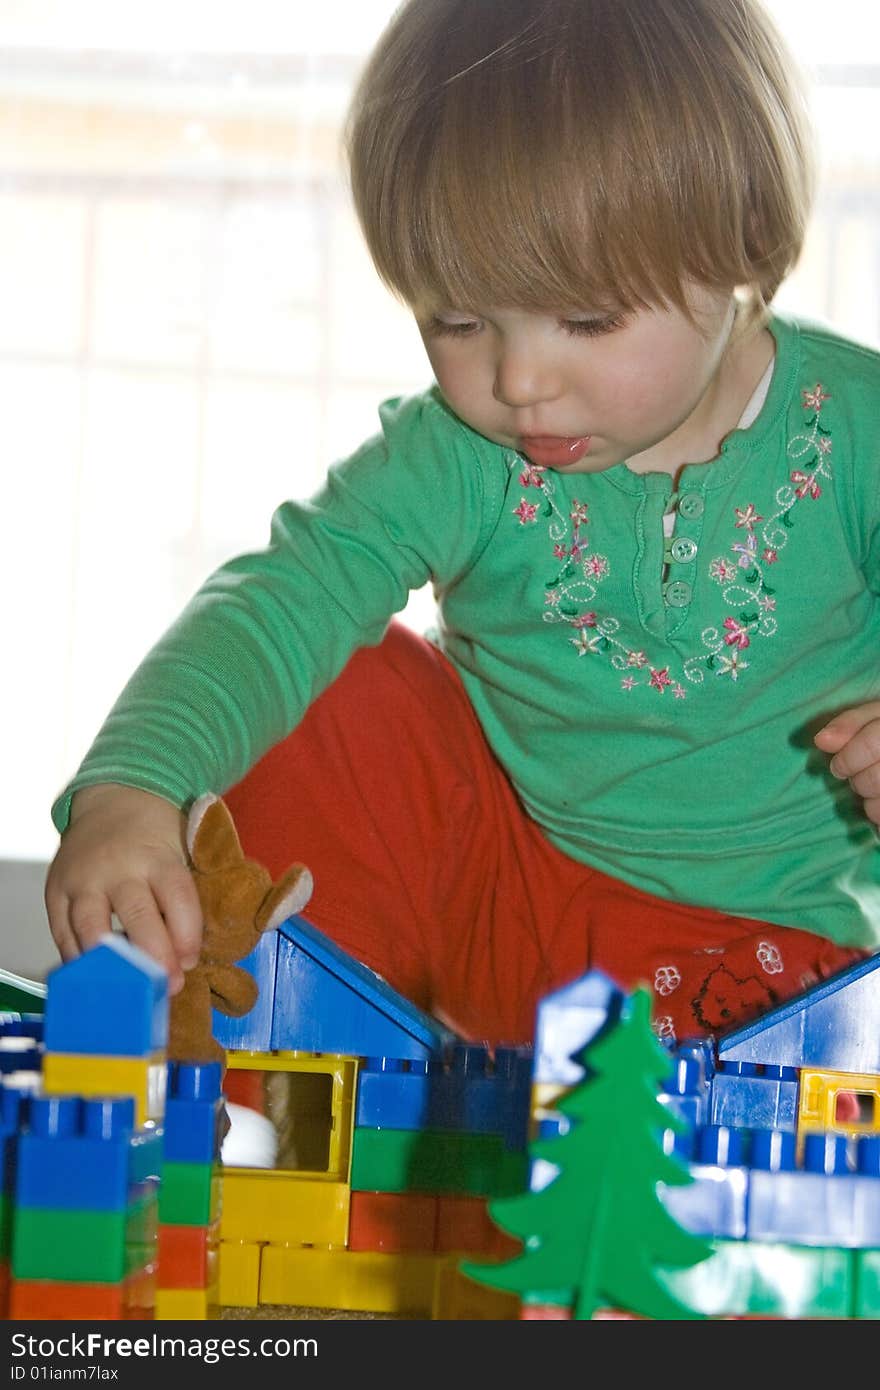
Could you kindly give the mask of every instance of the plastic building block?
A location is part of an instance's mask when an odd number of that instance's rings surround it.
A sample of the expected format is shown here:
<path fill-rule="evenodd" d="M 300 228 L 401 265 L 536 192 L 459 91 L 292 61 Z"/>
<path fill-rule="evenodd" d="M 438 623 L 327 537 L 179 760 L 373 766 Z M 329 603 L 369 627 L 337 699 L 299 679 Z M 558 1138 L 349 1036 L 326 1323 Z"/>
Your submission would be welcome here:
<path fill-rule="evenodd" d="M 29 1128 L 20 1138 L 15 1199 L 18 1206 L 93 1210 L 125 1210 L 132 1198 L 132 1187 L 157 1186 L 162 1160 L 162 1135 L 157 1130 L 134 1131 L 134 1099 L 121 1097 L 107 1099 L 53 1096 L 35 1096 L 30 1107 Z"/>
<path fill-rule="evenodd" d="M 521 1242 L 500 1230 L 491 1218 L 486 1199 L 479 1197 L 439 1195 L 437 1199 L 435 1250 L 439 1253 L 480 1254 L 502 1258 L 509 1258 L 521 1250 Z"/>
<path fill-rule="evenodd" d="M 744 1061 L 812 1069 L 877 1075 L 880 1069 L 880 953 L 875 953 L 773 1010 L 757 1021 L 724 1036 L 718 1043 L 718 1058 L 725 1061 Z"/>
<path fill-rule="evenodd" d="M 805 1067 L 800 1074 L 800 1104 L 798 1114 L 798 1130 L 800 1134 L 810 1131 L 834 1130 L 855 1135 L 880 1132 L 880 1075 L 870 1074 L 832 1072 Z M 859 1095 L 869 1112 L 867 1118 L 849 1119 L 841 1118 L 839 1111 L 839 1096 Z"/>
<path fill-rule="evenodd" d="M 435 1255 L 403 1254 L 298 1248 L 279 1245 L 266 1245 L 261 1254 L 260 1305 L 294 1305 L 368 1312 L 407 1314 L 428 1318 L 431 1312 L 436 1276 L 444 1258 Z"/>
<path fill-rule="evenodd" d="M 149 1121 L 160 1122 L 164 1116 L 166 1081 L 166 1059 L 162 1053 L 140 1059 L 107 1055 L 56 1054 L 46 1053 L 43 1062 L 43 1082 L 45 1090 L 57 1095 L 92 1096 L 98 1097 L 131 1096 L 135 1099 L 137 1128 L 142 1128 Z"/>
<path fill-rule="evenodd" d="M 314 1164 L 298 1163 L 295 1171 L 319 1171 L 336 1180 L 347 1180 L 349 1176 L 352 1132 L 358 1071 L 356 1058 L 329 1053 L 318 1055 L 302 1052 L 265 1052 L 229 1053 L 228 1064 L 230 1071 L 283 1072 L 288 1075 L 288 1118 L 305 1154 L 311 1153 L 315 1158 Z"/>
<path fill-rule="evenodd" d="M 219 1043 L 231 1051 L 250 1050 L 269 1052 L 272 1046 L 272 1023 L 275 1003 L 278 948 L 278 934 L 275 930 L 263 933 L 255 948 L 239 964 L 253 976 L 258 988 L 257 1002 L 249 1012 L 237 1018 L 212 1010 L 212 1033 Z"/>
<path fill-rule="evenodd" d="M 767 1066 L 760 1069 L 752 1063 L 729 1062 L 721 1064 L 711 1083 L 711 1123 L 731 1128 L 796 1130 L 798 1122 L 798 1073 L 795 1067 Z"/>
<path fill-rule="evenodd" d="M 435 1242 L 438 1199 L 433 1196 L 407 1193 L 353 1192 L 351 1198 L 348 1245 L 350 1250 L 357 1251 L 369 1250 L 390 1253 L 427 1253 L 435 1250 Z"/>
<path fill-rule="evenodd" d="M 221 1241 L 281 1242 L 297 1245 L 312 1244 L 343 1247 L 347 1244 L 351 1191 L 348 1184 L 317 1177 L 274 1171 L 224 1168 L 221 1225 Z"/>
<path fill-rule="evenodd" d="M 140 1316 L 151 1316 L 155 1300 L 156 1265 L 151 1264 L 118 1283 L 86 1283 L 70 1281 L 32 1280 L 15 1280 L 11 1291 L 9 1315 L 14 1320 L 38 1321 L 123 1320 Z"/>
<path fill-rule="evenodd" d="M 741 1131 L 719 1126 L 707 1126 L 698 1132 L 696 1160 L 688 1166 L 693 1183 L 683 1186 L 661 1187 L 661 1195 L 668 1211 L 682 1227 L 696 1235 L 745 1239 L 747 1231 L 747 1204 L 749 1189 L 749 1171 L 744 1165 L 745 1139 Z"/>
<path fill-rule="evenodd" d="M 575 1059 L 600 1031 L 613 1025 L 619 1015 L 624 999 L 623 993 L 611 979 L 598 970 L 591 970 L 574 982 L 546 996 L 539 1005 L 537 1012 L 534 1073 L 533 1080 L 536 1085 L 546 1083 L 564 1087 L 576 1084 L 583 1078 L 583 1066 Z"/>
<path fill-rule="evenodd" d="M 213 1164 L 180 1163 L 166 1161 L 163 1166 L 159 1199 L 158 1218 L 161 1225 L 209 1226 L 220 1215 L 221 1193 L 220 1166 Z"/>
<path fill-rule="evenodd" d="M 156 1320 L 208 1320 L 220 1317 L 219 1286 L 217 1284 L 205 1289 L 171 1289 L 157 1288 L 155 1295 L 155 1311 L 154 1316 Z"/>
<path fill-rule="evenodd" d="M 17 1207 L 14 1220 L 11 1268 L 14 1279 L 45 1279 L 84 1282 L 119 1282 L 134 1270 L 154 1260 L 157 1224 L 155 1197 L 148 1197 L 132 1204 L 124 1211 L 92 1211 Z"/>
<path fill-rule="evenodd" d="M 621 1306 L 653 1317 L 694 1317 L 688 1306 L 671 1296 L 660 1279 L 661 1267 L 691 1266 L 707 1258 L 710 1246 L 680 1228 L 665 1208 L 657 1190 L 658 1182 L 677 1187 L 691 1181 L 682 1164 L 662 1150 L 662 1127 L 675 1117 L 666 1113 L 657 1098 L 659 1086 L 668 1073 L 669 1061 L 650 1028 L 650 996 L 645 989 L 634 993 L 612 1029 L 598 1032 L 579 1060 L 588 1078 L 559 1101 L 560 1110 L 577 1122 L 563 1138 L 532 1143 L 532 1154 L 556 1164 L 561 1171 L 544 1189 L 490 1202 L 490 1213 L 503 1229 L 525 1241 L 522 1253 L 493 1267 L 464 1261 L 463 1273 L 492 1287 L 532 1297 L 536 1301 L 574 1307 L 576 1318 L 589 1319 L 600 1306 Z"/>
<path fill-rule="evenodd" d="M 851 1315 L 856 1318 L 866 1318 L 877 1319 L 880 1315 L 880 1248 L 854 1252 L 855 1285 Z"/>
<path fill-rule="evenodd" d="M 521 1302 L 518 1296 L 486 1288 L 465 1277 L 454 1258 L 440 1265 L 437 1271 L 431 1314 L 432 1320 L 520 1320 Z"/>
<path fill-rule="evenodd" d="M 204 1288 L 217 1281 L 220 1237 L 220 1224 L 218 1220 L 206 1226 L 160 1225 L 158 1232 L 158 1286 L 162 1288 Z"/>
<path fill-rule="evenodd" d="M 748 1241 L 714 1241 L 712 1257 L 691 1269 L 664 1272 L 662 1277 L 672 1293 L 707 1316 L 758 1315 L 796 1319 L 815 1317 L 847 1317 L 853 1302 L 854 1265 L 853 1252 L 834 1249 L 814 1249 L 783 1244 Z"/>
<path fill-rule="evenodd" d="M 219 1299 L 222 1307 L 258 1307 L 259 1303 L 261 1257 L 263 1245 L 251 1242 L 221 1241 L 219 1260 Z"/>
<path fill-rule="evenodd" d="M 23 1070 L 40 1071 L 43 1049 L 32 1038 L 24 1036 L 1 1036 L 0 1041 L 0 1077 Z"/>
<path fill-rule="evenodd" d="M 222 1068 L 220 1063 L 181 1063 L 168 1064 L 168 1081 L 164 1113 L 164 1153 L 166 1161 L 189 1163 L 209 1163 L 219 1158 L 224 1107 L 222 1091 Z"/>
<path fill-rule="evenodd" d="M 293 918 L 279 928 L 271 1049 L 329 1052 L 353 1056 L 426 1057 L 456 1040 L 449 1030 L 402 998 L 379 976 L 351 957 L 300 916 Z M 226 1046 L 226 1036 L 221 1027 L 218 1038 Z"/>
<path fill-rule="evenodd" d="M 525 1186 L 528 1169 L 528 1154 L 507 1149 L 501 1136 L 440 1131 L 399 1131 L 356 1128 L 353 1137 L 351 1180 L 352 1191 L 365 1191 L 449 1193 L 459 1192 L 485 1196 L 521 1191 Z"/>
<path fill-rule="evenodd" d="M 442 1061 L 439 1055 L 433 1058 L 410 1059 L 379 1057 L 365 1057 L 359 1066 L 355 1126 L 397 1129 L 422 1129 L 427 1127 L 430 1101 L 430 1088 L 439 1084 L 442 1077 Z"/>
<path fill-rule="evenodd" d="M 159 965 L 120 934 L 110 933 L 100 943 L 77 958 L 51 970 L 48 975 L 43 1034 L 47 1052 L 144 1058 L 166 1047 L 168 1024 L 167 974 Z"/>
<path fill-rule="evenodd" d="M 861 1173 L 852 1172 L 849 1165 L 850 1147 L 844 1134 L 807 1133 L 804 1149 L 804 1169 L 795 1171 L 789 1164 L 788 1170 L 764 1171 L 754 1166 L 750 1175 L 748 1229 L 749 1239 L 813 1246 L 855 1247 L 880 1246 L 880 1177 L 865 1164 Z M 864 1144 L 876 1163 L 877 1141 L 859 1140 L 859 1147 Z"/>

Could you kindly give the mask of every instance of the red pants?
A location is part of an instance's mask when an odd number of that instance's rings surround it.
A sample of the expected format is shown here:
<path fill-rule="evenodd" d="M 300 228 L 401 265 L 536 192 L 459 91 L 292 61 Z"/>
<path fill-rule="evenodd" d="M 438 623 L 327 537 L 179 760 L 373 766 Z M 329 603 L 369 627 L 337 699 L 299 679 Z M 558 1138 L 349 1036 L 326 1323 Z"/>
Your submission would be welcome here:
<path fill-rule="evenodd" d="M 396 623 L 379 648 L 360 650 L 291 735 L 268 753 L 226 797 L 245 850 L 276 876 L 295 860 L 309 865 L 316 883 L 305 917 L 411 1000 L 472 1041 L 515 1043 L 533 1040 L 537 1004 L 544 995 L 597 966 L 627 990 L 643 982 L 652 989 L 654 1026 L 659 1036 L 673 1040 L 728 1031 L 866 954 L 834 945 L 813 934 L 668 902 L 615 880 L 560 853 L 525 812 L 491 752 L 455 669 L 431 645 Z"/>

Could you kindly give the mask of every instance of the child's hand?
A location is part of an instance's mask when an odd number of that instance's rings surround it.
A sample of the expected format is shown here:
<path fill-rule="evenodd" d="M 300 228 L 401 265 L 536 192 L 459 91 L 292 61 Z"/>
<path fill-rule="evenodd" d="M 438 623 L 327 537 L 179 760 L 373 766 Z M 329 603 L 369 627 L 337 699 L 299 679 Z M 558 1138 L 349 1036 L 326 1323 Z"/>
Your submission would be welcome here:
<path fill-rule="evenodd" d="M 202 930 L 202 915 L 195 884 L 187 864 L 185 845 L 185 818 L 169 801 L 135 788 L 107 784 L 82 789 L 73 796 L 70 822 L 46 877 L 45 898 L 51 932 L 63 960 L 73 959 L 111 930 L 111 913 L 115 915 L 128 938 L 168 970 L 170 994 L 176 994 L 183 985 L 183 970 L 191 968 L 198 959 Z"/>
<path fill-rule="evenodd" d="M 880 702 L 874 701 L 842 712 L 815 735 L 814 742 L 821 751 L 832 754 L 830 770 L 835 777 L 848 780 L 854 791 L 863 798 L 865 813 L 873 823 L 880 825 Z"/>

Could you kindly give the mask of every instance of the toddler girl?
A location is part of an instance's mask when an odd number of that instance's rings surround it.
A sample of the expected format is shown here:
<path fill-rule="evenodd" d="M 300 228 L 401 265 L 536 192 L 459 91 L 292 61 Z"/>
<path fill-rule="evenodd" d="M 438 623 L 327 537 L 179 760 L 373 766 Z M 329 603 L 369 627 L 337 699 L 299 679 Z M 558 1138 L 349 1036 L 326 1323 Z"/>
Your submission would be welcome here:
<path fill-rule="evenodd" d="M 347 134 L 354 201 L 379 275 L 415 313 L 436 382 L 422 394 L 380 407 L 381 432 L 332 470 L 317 497 L 278 508 L 266 550 L 234 559 L 211 577 L 132 677 L 53 814 L 62 839 L 45 888 L 52 932 L 65 959 L 97 940 L 115 914 L 129 936 L 168 966 L 174 989 L 196 954 L 201 922 L 182 847 L 182 811 L 203 791 L 224 792 L 246 849 L 277 875 L 292 859 L 307 862 L 317 882 L 308 918 L 414 1001 L 474 1040 L 528 1041 L 540 996 L 598 965 L 625 987 L 651 984 L 656 1032 L 669 1040 L 728 1030 L 876 947 L 879 939 L 880 703 L 875 665 L 879 634 L 880 466 L 875 438 L 880 356 L 824 327 L 775 313 L 768 306 L 800 251 L 810 200 L 810 138 L 790 57 L 755 0 L 408 0 L 380 40 L 356 91 Z M 390 621 L 413 589 L 433 583 L 439 624 L 428 641 Z"/>

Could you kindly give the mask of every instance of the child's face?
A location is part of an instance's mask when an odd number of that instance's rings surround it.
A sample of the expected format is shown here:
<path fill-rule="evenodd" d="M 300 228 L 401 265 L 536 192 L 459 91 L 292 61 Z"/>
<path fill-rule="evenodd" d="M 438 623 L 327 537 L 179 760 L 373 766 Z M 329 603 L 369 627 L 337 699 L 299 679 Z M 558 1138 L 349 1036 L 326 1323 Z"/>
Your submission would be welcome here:
<path fill-rule="evenodd" d="M 734 301 L 731 295 L 692 286 L 689 296 L 697 323 L 676 308 L 663 306 L 617 315 L 614 310 L 558 315 L 515 309 L 487 310 L 479 315 L 446 307 L 415 314 L 439 388 L 452 410 L 472 428 L 500 445 L 514 448 L 540 465 L 575 473 L 599 472 L 649 451 L 679 430 L 696 446 L 698 430 L 707 426 L 713 386 L 729 340 L 734 317 Z"/>

